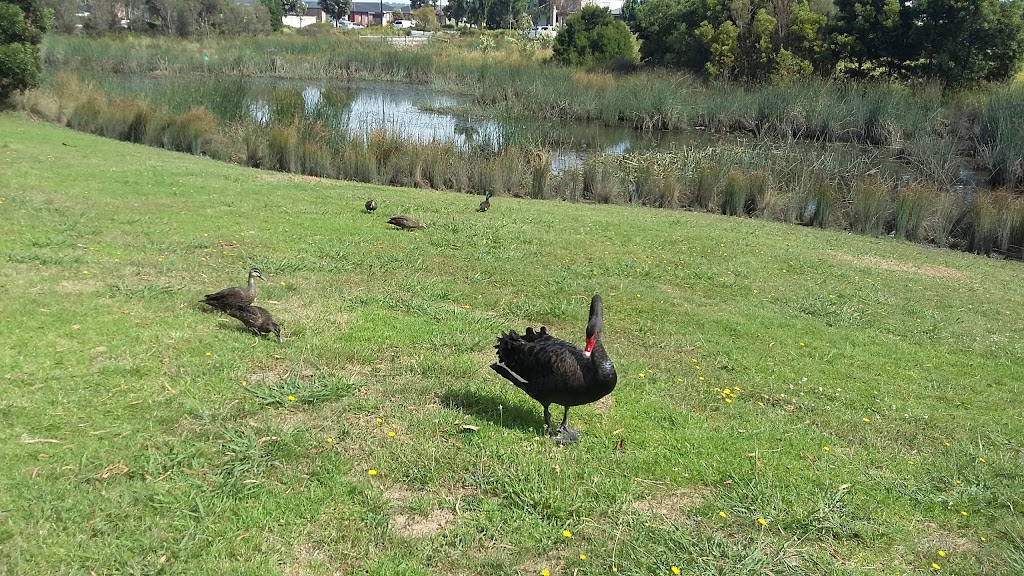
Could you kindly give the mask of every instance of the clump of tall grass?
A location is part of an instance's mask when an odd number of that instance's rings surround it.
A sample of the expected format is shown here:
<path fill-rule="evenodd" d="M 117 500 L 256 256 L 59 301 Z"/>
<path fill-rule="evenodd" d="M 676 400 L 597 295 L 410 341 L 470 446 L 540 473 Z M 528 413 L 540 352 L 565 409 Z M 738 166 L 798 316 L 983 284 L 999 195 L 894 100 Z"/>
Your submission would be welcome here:
<path fill-rule="evenodd" d="M 951 192 L 937 191 L 936 196 L 933 200 L 935 207 L 932 216 L 926 224 L 928 235 L 935 244 L 944 248 L 954 248 L 961 244 L 961 240 L 964 235 L 965 221 L 970 215 L 971 204 L 972 200 L 959 193 Z"/>
<path fill-rule="evenodd" d="M 747 178 L 738 171 L 734 169 L 727 175 L 723 188 L 723 202 L 722 213 L 726 215 L 743 216 L 746 212 L 748 197 L 749 192 Z"/>
<path fill-rule="evenodd" d="M 924 224 L 935 197 L 935 190 L 920 184 L 912 183 L 899 190 L 897 194 L 894 209 L 895 220 L 894 225 L 896 235 L 911 241 L 918 242 L 924 239 Z"/>
<path fill-rule="evenodd" d="M 1007 194 L 1003 196 L 1004 201 L 1000 211 L 1001 215 L 1000 228 L 1000 249 L 1005 256 L 1019 258 L 1024 258 L 1024 199 Z"/>
<path fill-rule="evenodd" d="M 977 128 L 975 146 L 977 154 L 985 160 L 991 171 L 990 182 L 991 186 L 1011 186 L 1024 189 L 1024 87 L 1018 82 L 1005 87 L 997 88 L 983 95 L 975 105 L 973 115 L 977 116 Z"/>
<path fill-rule="evenodd" d="M 877 178 L 868 178 L 854 184 L 852 190 L 852 198 L 850 216 L 850 228 L 857 233 L 877 236 L 881 235 L 889 213 L 888 185 Z"/>
<path fill-rule="evenodd" d="M 536 199 L 544 199 L 548 197 L 549 181 L 551 177 L 551 154 L 544 150 L 535 150 L 530 156 L 529 170 L 530 172 L 530 180 L 529 197 Z"/>
<path fill-rule="evenodd" d="M 970 230 L 967 248 L 970 251 L 978 254 L 991 255 L 997 244 L 999 237 L 1000 226 L 999 201 L 995 193 L 980 193 L 975 195 L 970 212 Z"/>
<path fill-rule="evenodd" d="M 583 194 L 585 199 L 594 202 L 608 204 L 623 202 L 625 196 L 622 189 L 622 184 L 617 171 L 607 159 L 599 157 L 591 157 L 584 161 L 582 173 L 583 177 Z"/>

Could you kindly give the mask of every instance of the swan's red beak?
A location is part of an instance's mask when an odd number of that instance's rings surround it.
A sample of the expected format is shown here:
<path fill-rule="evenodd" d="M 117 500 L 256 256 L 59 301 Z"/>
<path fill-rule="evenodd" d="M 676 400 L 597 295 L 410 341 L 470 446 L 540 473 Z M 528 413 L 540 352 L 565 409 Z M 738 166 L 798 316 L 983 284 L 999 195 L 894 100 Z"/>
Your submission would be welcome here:
<path fill-rule="evenodd" d="M 596 338 L 595 336 L 591 336 L 587 338 L 584 353 L 585 357 L 589 358 L 592 352 L 595 345 Z"/>

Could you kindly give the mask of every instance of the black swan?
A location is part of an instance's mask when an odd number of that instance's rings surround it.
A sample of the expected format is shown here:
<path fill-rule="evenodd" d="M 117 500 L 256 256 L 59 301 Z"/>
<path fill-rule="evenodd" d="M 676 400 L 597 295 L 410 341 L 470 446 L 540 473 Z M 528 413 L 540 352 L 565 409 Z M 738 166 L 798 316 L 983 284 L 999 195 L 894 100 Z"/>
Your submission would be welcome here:
<path fill-rule="evenodd" d="M 369 213 L 371 213 L 377 209 L 377 204 L 375 200 L 373 199 L 369 199 L 365 204 L 365 210 Z"/>
<path fill-rule="evenodd" d="M 601 342 L 603 327 L 603 310 L 601 297 L 596 294 L 592 298 L 589 320 L 586 331 L 586 345 L 582 350 L 570 343 L 550 336 L 544 326 L 537 332 L 530 326 L 522 337 L 514 331 L 501 334 L 496 345 L 498 361 L 490 366 L 494 371 L 524 391 L 543 406 L 545 425 L 549 434 L 562 433 L 554 438 L 561 444 L 578 441 L 578 433 L 566 427 L 569 407 L 595 402 L 612 392 L 617 382 L 615 369 Z M 561 425 L 557 432 L 550 427 L 550 404 L 559 404 L 565 408 Z"/>
<path fill-rule="evenodd" d="M 397 215 L 392 217 L 388 220 L 388 224 L 390 224 L 406 230 L 412 230 L 418 228 L 425 228 L 428 226 L 403 215 Z"/>
<path fill-rule="evenodd" d="M 256 292 L 254 280 L 256 277 L 266 282 L 266 279 L 258 268 L 251 268 L 248 275 L 248 282 L 246 288 L 237 287 L 227 288 L 212 294 L 207 294 L 201 302 L 221 311 L 225 311 L 237 305 L 249 305 L 255 300 Z"/>
<path fill-rule="evenodd" d="M 279 342 L 283 342 L 280 327 L 274 320 L 269 312 L 263 307 L 240 304 L 229 308 L 225 311 L 228 315 L 241 321 L 246 327 L 260 335 L 265 335 L 272 332 L 276 335 Z"/>
<path fill-rule="evenodd" d="M 490 199 L 492 196 L 492 192 L 487 192 L 484 201 L 480 203 L 479 207 L 477 211 L 480 212 L 486 212 L 490 207 Z"/>

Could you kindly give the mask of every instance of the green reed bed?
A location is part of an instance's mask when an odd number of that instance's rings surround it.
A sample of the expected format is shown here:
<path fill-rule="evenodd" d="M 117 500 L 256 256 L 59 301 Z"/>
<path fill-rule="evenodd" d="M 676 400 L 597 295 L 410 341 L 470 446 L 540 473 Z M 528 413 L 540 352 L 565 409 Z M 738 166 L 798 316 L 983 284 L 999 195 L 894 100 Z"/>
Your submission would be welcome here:
<path fill-rule="evenodd" d="M 935 182 L 947 184 L 956 179 L 963 152 L 983 171 L 991 174 L 991 185 L 1024 188 L 1024 128 L 1024 89 L 1018 86 L 988 88 L 960 96 L 945 96 L 939 86 L 817 81 L 768 85 L 706 84 L 686 74 L 651 69 L 626 75 L 568 69 L 543 62 L 543 50 L 513 35 L 444 36 L 411 50 L 350 34 L 318 33 L 243 39 L 214 39 L 192 42 L 128 35 L 97 39 L 73 36 L 49 36 L 44 45 L 44 60 L 50 71 L 73 70 L 77 73 L 112 73 L 123 76 L 146 75 L 316 79 L 342 81 L 389 81 L 443 86 L 471 93 L 480 112 L 512 118 L 526 117 L 566 121 L 592 121 L 650 131 L 700 128 L 714 132 L 742 132 L 775 139 L 844 142 L 891 147 Z M 223 95 L 225 106 L 231 105 L 230 93 Z"/>

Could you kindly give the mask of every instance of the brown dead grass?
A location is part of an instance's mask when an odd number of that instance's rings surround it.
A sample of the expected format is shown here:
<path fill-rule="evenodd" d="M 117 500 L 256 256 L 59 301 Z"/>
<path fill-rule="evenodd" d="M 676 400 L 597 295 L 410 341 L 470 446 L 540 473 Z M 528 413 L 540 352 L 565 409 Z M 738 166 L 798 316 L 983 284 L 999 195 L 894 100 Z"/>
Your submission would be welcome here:
<path fill-rule="evenodd" d="M 894 271 L 912 273 L 930 277 L 946 279 L 960 280 L 968 278 L 967 274 L 950 268 L 939 266 L 918 265 L 900 261 L 867 256 L 853 256 L 841 253 L 833 252 L 833 256 L 840 261 Z"/>
<path fill-rule="evenodd" d="M 455 522 L 455 516 L 451 512 L 441 509 L 435 509 L 426 517 L 409 516 L 400 514 L 393 516 L 389 523 L 391 530 L 404 537 L 415 538 L 423 538 L 432 536 L 441 532 Z"/>
<path fill-rule="evenodd" d="M 692 486 L 670 492 L 659 494 L 654 494 L 645 499 L 634 502 L 631 506 L 633 510 L 648 514 L 654 514 L 677 520 L 684 518 L 688 512 L 697 508 L 713 496 L 714 492 L 711 488 L 700 486 Z"/>
<path fill-rule="evenodd" d="M 921 536 L 919 542 L 923 549 L 932 551 L 941 549 L 950 552 L 976 552 L 977 544 L 973 538 L 969 538 L 958 532 L 944 528 L 932 523 L 926 522 L 921 525 L 919 533 Z"/>

